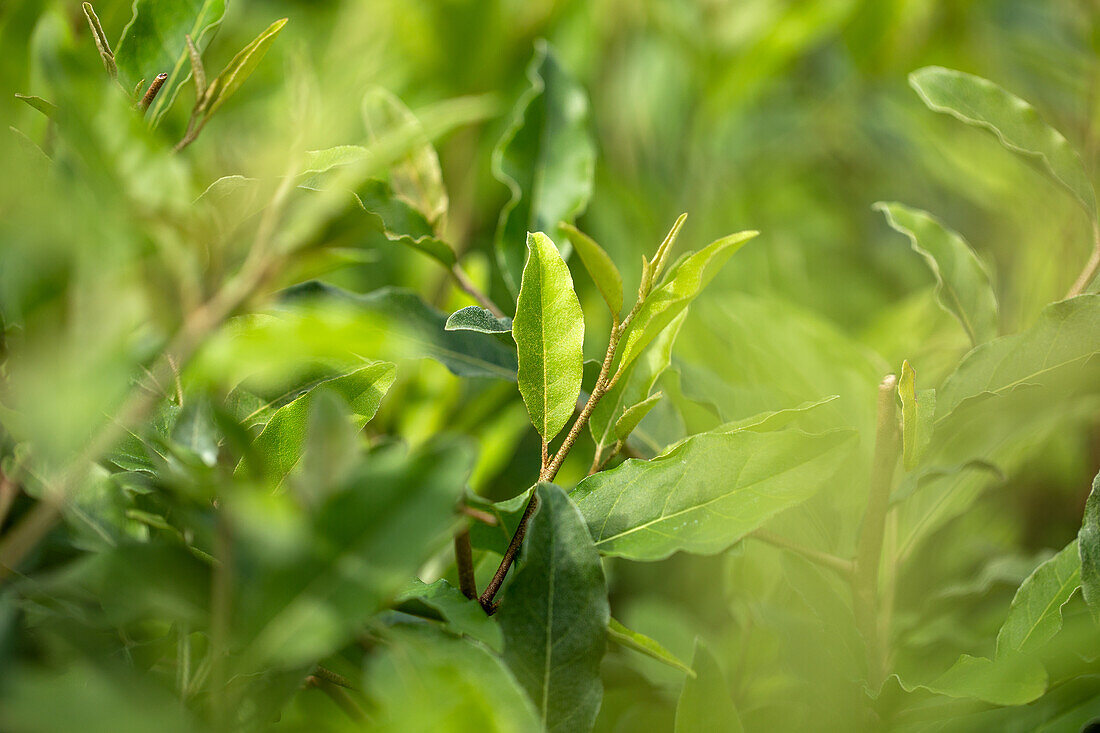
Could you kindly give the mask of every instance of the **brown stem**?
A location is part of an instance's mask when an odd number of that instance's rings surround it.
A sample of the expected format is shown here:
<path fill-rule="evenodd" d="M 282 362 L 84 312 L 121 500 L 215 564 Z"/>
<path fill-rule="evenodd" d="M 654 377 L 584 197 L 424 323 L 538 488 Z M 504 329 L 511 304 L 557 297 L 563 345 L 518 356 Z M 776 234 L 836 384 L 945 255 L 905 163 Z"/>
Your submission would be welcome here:
<path fill-rule="evenodd" d="M 450 272 L 459 288 L 475 299 L 481 306 L 492 313 L 495 317 L 500 318 L 506 317 L 504 312 L 484 293 L 476 286 L 462 268 L 457 263 L 451 266 Z"/>
<path fill-rule="evenodd" d="M 1089 259 L 1073 285 L 1066 294 L 1066 299 L 1080 295 L 1088 286 L 1100 270 L 1100 225 L 1094 225 L 1094 236 L 1093 249 Z"/>
<path fill-rule="evenodd" d="M 858 541 L 856 562 L 852 583 L 854 607 L 856 619 L 867 648 L 869 682 L 876 688 L 885 677 L 885 646 L 883 638 L 884 629 L 880 629 L 878 596 L 879 574 L 886 520 L 898 452 L 898 431 L 895 400 L 896 376 L 892 374 L 885 377 L 879 387 L 875 446 L 870 481 L 870 492 Z"/>
<path fill-rule="evenodd" d="M 5 520 L 18 494 L 18 487 L 5 473 L 0 473 L 0 529 L 2 529 Z"/>
<path fill-rule="evenodd" d="M 486 613 L 490 615 L 494 613 L 496 609 L 494 598 L 505 578 L 522 544 L 528 523 L 538 505 L 537 490 L 533 490 L 518 526 L 493 577 L 480 597 L 479 601 Z"/>
<path fill-rule="evenodd" d="M 498 523 L 497 517 L 487 512 L 473 508 L 467 505 L 462 505 L 460 508 L 461 513 L 473 519 L 489 526 L 496 526 Z"/>
<path fill-rule="evenodd" d="M 854 571 L 854 563 L 850 560 L 800 545 L 784 537 L 762 530 L 757 530 L 748 536 L 776 547 L 788 550 L 800 555 L 810 561 L 835 571 L 846 577 L 850 578 Z"/>
<path fill-rule="evenodd" d="M 460 589 L 464 596 L 471 600 L 477 598 L 476 580 L 474 572 L 469 530 L 465 528 L 455 534 L 454 541 L 454 549 Z"/>
<path fill-rule="evenodd" d="M 156 98 L 168 77 L 168 73 L 162 73 L 157 75 L 151 83 L 138 105 L 140 111 L 145 112 Z"/>

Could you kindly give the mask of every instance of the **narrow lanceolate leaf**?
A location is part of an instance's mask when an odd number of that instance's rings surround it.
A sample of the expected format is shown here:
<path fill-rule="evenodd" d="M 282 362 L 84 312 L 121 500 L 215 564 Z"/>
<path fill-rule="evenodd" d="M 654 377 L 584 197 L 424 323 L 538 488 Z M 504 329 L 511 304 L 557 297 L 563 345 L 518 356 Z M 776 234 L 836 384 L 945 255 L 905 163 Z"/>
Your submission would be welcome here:
<path fill-rule="evenodd" d="M 938 392 L 937 403 L 937 420 L 949 414 L 964 400 L 984 393 L 1001 394 L 1024 385 L 1043 385 L 1058 377 L 1057 371 L 1086 363 L 1100 351 L 1100 295 L 1083 295 L 1046 306 L 1035 324 L 1025 331 L 980 346 L 968 354 Z"/>
<path fill-rule="evenodd" d="M 437 234 L 442 233 L 449 204 L 448 196 L 443 183 L 439 160 L 434 147 L 424 134 L 421 124 L 412 112 L 395 96 L 385 89 L 375 88 L 365 95 L 362 106 L 364 122 L 373 141 L 377 141 L 406 129 L 412 131 L 418 142 L 406 155 L 393 163 L 390 168 L 390 181 L 395 193 L 422 213 Z"/>
<path fill-rule="evenodd" d="M 1020 586 L 1012 601 L 1008 616 L 997 635 L 997 653 L 1016 652 L 1030 653 L 1036 651 L 1052 638 L 1062 628 L 1062 609 L 1081 584 L 1081 562 L 1078 550 L 1078 541 L 1074 540 L 1056 555 L 1039 566 Z"/>
<path fill-rule="evenodd" d="M 83 2 L 82 8 L 93 34 L 96 45 L 106 70 L 112 79 L 117 77 L 118 71 L 114 55 L 100 21 L 90 2 Z"/>
<path fill-rule="evenodd" d="M 617 468 L 588 477 L 576 487 L 573 496 L 586 519 L 598 550 L 603 554 L 643 561 L 661 560 L 678 551 L 711 554 L 724 550 L 779 512 L 808 500 L 827 483 L 855 445 L 855 431 L 839 431 L 814 435 L 795 430 L 763 433 L 744 431 L 725 434 L 704 433 L 690 438 L 666 454 L 649 461 L 629 460 Z"/>
<path fill-rule="evenodd" d="M 758 432 L 768 432 L 781 429 L 788 426 L 807 414 L 833 402 L 839 399 L 840 395 L 832 395 L 819 400 L 805 402 L 795 407 L 761 413 L 744 419 L 726 423 L 709 432 L 718 433 L 735 432 L 743 430 Z"/>
<path fill-rule="evenodd" d="M 692 666 L 696 674 L 686 679 L 677 705 L 674 733 L 693 733 L 697 731 L 705 731 L 719 733 L 740 733 L 743 729 L 738 713 L 729 693 L 729 688 L 721 669 L 713 653 L 697 638 Z"/>
<path fill-rule="evenodd" d="M 278 483 L 288 474 L 301 458 L 305 442 L 310 408 L 319 389 L 334 392 L 344 399 L 355 416 L 357 426 L 365 425 L 376 413 L 384 396 L 394 381 L 397 370 L 392 363 L 377 362 L 347 374 L 320 383 L 293 401 L 277 410 L 254 441 L 253 448 L 261 464 L 261 470 L 271 480 Z"/>
<path fill-rule="evenodd" d="M 123 31 L 115 56 L 121 82 L 126 89 L 130 89 L 143 79 L 151 80 L 161 73 L 167 73 L 168 77 L 149 111 L 149 118 L 155 122 L 159 121 L 173 103 L 181 87 L 188 77 L 190 65 L 186 39 L 188 34 L 200 52 L 207 46 L 221 22 L 226 8 L 226 0 L 136 0 L 133 4 L 133 17 Z"/>
<path fill-rule="evenodd" d="M 27 95 L 16 93 L 14 96 L 40 112 L 48 118 L 53 119 L 56 115 L 58 110 L 56 105 L 40 97 L 32 95 Z"/>
<path fill-rule="evenodd" d="M 623 306 L 623 290 L 622 277 L 611 258 L 598 243 L 572 225 L 564 222 L 559 225 L 566 234 L 613 315 L 618 316 Z"/>
<path fill-rule="evenodd" d="M 603 696 L 599 668 L 606 646 L 609 615 L 606 585 L 600 561 L 581 513 L 558 486 L 542 483 L 537 488 L 539 505 L 527 531 L 523 564 L 504 592 L 498 617 L 505 638 L 504 659 L 540 713 L 545 729 L 554 733 L 591 730 Z"/>
<path fill-rule="evenodd" d="M 1078 537 L 1082 594 L 1094 618 L 1100 623 L 1100 473 L 1093 481 L 1091 492 L 1087 500 L 1081 528 Z"/>
<path fill-rule="evenodd" d="M 1032 657 L 1015 652 L 1009 652 L 993 660 L 962 654 L 953 666 L 931 682 L 913 684 L 898 678 L 899 684 L 906 690 L 924 689 L 937 694 L 955 698 L 975 699 L 999 705 L 1024 705 L 1041 696 L 1047 687 L 1047 674 L 1042 664 Z"/>
<path fill-rule="evenodd" d="M 203 105 L 205 119 L 209 119 L 244 83 L 255 70 L 286 23 L 287 17 L 273 23 L 233 57 L 220 74 L 210 82 Z"/>
<path fill-rule="evenodd" d="M 1079 157 L 1062 134 L 1047 125 L 1031 105 L 986 79 L 954 70 L 934 66 L 920 69 L 909 75 L 910 84 L 932 110 L 950 114 L 965 123 L 982 127 L 994 133 L 1003 145 L 1013 151 L 1039 160 L 1051 176 L 1071 193 L 1095 222 L 1097 215 L 1095 193 Z"/>
<path fill-rule="evenodd" d="M 662 392 L 657 392 L 641 402 L 632 406 L 625 410 L 620 418 L 615 422 L 615 434 L 619 440 L 625 440 L 658 402 L 662 396 Z"/>
<path fill-rule="evenodd" d="M 689 666 L 652 638 L 628 628 L 615 619 L 610 617 L 608 629 L 608 639 L 622 646 L 631 649 L 687 674 L 690 678 L 696 676 L 696 672 Z"/>
<path fill-rule="evenodd" d="M 691 302 L 714 277 L 729 257 L 748 241 L 759 233 L 753 231 L 746 231 L 717 240 L 703 249 L 683 259 L 675 269 L 671 271 L 663 284 L 649 295 L 637 313 L 625 339 L 619 360 L 619 370 L 629 365 L 674 318 L 686 309 Z"/>
<path fill-rule="evenodd" d="M 517 293 L 524 261 L 524 242 L 527 231 L 544 231 L 564 242 L 557 228 L 560 221 L 570 222 L 585 209 L 591 195 L 595 162 L 595 145 L 589 126 L 589 104 L 586 94 L 559 63 L 547 44 L 541 40 L 536 43 L 534 56 L 526 72 L 530 86 L 517 103 L 511 124 L 492 154 L 492 174 L 509 188 L 511 196 L 501 212 L 495 239 L 495 249 L 505 283 L 513 294 Z"/>
<path fill-rule="evenodd" d="M 926 212 L 896 203 L 879 202 L 872 207 L 884 213 L 890 226 L 910 239 L 912 248 L 925 259 L 937 281 L 936 296 L 941 306 L 958 320 L 975 346 L 998 336 L 998 315 L 997 304 L 988 272 L 965 240 Z"/>
<path fill-rule="evenodd" d="M 930 389 L 918 392 L 915 388 L 916 374 L 908 361 L 904 360 L 898 385 L 898 391 L 902 408 L 903 465 L 907 471 L 915 468 L 931 440 L 934 426 L 936 392 Z"/>
<path fill-rule="evenodd" d="M 444 328 L 449 331 L 458 330 L 466 330 L 484 333 L 509 333 L 512 329 L 512 319 L 507 317 L 498 318 L 486 309 L 478 306 L 468 306 L 453 313 L 449 316 Z"/>
<path fill-rule="evenodd" d="M 686 212 L 679 216 L 671 229 L 654 255 L 653 261 L 643 268 L 643 285 L 651 284 L 660 278 L 668 259 L 669 254 L 687 217 Z"/>
<path fill-rule="evenodd" d="M 517 345 L 519 389 L 533 423 L 545 441 L 549 442 L 557 435 L 573 413 L 582 382 L 584 320 L 568 268 L 555 245 L 544 233 L 528 234 L 528 260 L 524 268 L 512 333 Z"/>
<path fill-rule="evenodd" d="M 420 211 L 405 200 L 397 196 L 391 186 L 384 181 L 372 179 L 365 182 L 356 193 L 359 203 L 372 219 L 373 226 L 391 241 L 410 247 L 428 255 L 449 269 L 457 262 L 456 254 L 450 245 L 437 237 L 432 224 Z"/>

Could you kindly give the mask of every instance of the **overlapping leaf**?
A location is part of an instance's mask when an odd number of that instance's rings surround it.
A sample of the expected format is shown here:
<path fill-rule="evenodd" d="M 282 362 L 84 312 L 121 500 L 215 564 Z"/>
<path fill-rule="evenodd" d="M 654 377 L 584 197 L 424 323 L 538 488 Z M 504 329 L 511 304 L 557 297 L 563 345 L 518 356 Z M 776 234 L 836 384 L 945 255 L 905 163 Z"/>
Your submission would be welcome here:
<path fill-rule="evenodd" d="M 1097 475 L 1093 482 L 1091 491 L 1087 500 L 1081 527 L 1078 537 L 1081 583 L 1082 592 L 1085 600 L 1095 619 L 1100 620 L 1100 474 Z"/>
<path fill-rule="evenodd" d="M 1052 638 L 1062 628 L 1062 609 L 1081 585 L 1081 561 L 1078 551 L 1078 542 L 1074 540 L 1056 555 L 1039 566 L 1020 586 L 1012 602 L 1008 616 L 997 635 L 997 654 L 1001 655 L 1008 652 L 1032 653 Z"/>

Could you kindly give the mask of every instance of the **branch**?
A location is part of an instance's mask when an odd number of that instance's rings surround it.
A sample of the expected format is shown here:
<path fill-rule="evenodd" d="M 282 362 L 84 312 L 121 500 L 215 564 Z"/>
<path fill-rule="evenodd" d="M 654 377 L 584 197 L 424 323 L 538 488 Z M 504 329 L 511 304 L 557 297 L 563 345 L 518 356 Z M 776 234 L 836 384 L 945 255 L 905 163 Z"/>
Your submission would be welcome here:
<path fill-rule="evenodd" d="M 469 529 L 464 528 L 455 534 L 454 543 L 455 559 L 458 572 L 459 587 L 464 596 L 471 600 L 477 598 L 476 580 L 473 565 Z"/>
<path fill-rule="evenodd" d="M 168 73 L 159 73 L 153 80 L 142 98 L 137 105 L 140 112 L 145 112 L 157 96 L 168 77 Z"/>
<path fill-rule="evenodd" d="M 500 318 L 506 317 L 504 312 L 484 293 L 475 285 L 459 264 L 455 263 L 450 269 L 450 273 L 458 286 L 465 292 L 472 297 L 484 308 L 492 313 L 495 317 Z"/>
<path fill-rule="evenodd" d="M 1094 224 L 1094 240 L 1092 253 L 1084 268 L 1073 285 L 1067 293 L 1065 297 L 1067 299 L 1081 294 L 1089 285 L 1100 269 L 1100 224 Z"/>
<path fill-rule="evenodd" d="M 764 530 L 757 530 L 748 536 L 779 548 L 785 549 L 800 555 L 810 561 L 837 572 L 850 579 L 854 572 L 855 566 L 854 562 L 834 555 L 806 547 L 780 536 Z"/>

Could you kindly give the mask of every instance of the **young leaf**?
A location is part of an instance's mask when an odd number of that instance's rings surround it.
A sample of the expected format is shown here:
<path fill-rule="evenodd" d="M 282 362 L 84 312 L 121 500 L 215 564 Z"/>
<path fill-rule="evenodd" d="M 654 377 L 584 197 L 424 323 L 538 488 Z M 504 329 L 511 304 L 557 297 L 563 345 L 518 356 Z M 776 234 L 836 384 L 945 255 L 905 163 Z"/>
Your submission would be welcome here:
<path fill-rule="evenodd" d="M 661 286 L 650 294 L 638 311 L 626 337 L 619 360 L 619 371 L 628 366 L 673 319 L 684 310 L 713 278 L 721 267 L 743 244 L 757 235 L 756 231 L 746 231 L 719 239 L 701 250 L 683 259 Z"/>
<path fill-rule="evenodd" d="M 958 320 L 975 346 L 995 338 L 998 332 L 997 303 L 987 271 L 968 244 L 960 235 L 944 226 L 928 213 L 896 203 L 878 202 L 873 208 L 884 213 L 890 226 L 910 239 L 912 248 L 924 258 L 937 280 L 936 296 L 941 306 Z"/>
<path fill-rule="evenodd" d="M 306 428 L 311 406 L 318 390 L 333 391 L 345 399 L 356 418 L 356 423 L 360 428 L 373 418 L 396 375 L 395 365 L 385 362 L 378 362 L 341 376 L 323 381 L 296 399 L 276 411 L 255 440 L 253 446 L 262 463 L 261 470 L 274 482 L 279 483 L 300 460 L 306 436 Z"/>
<path fill-rule="evenodd" d="M 628 460 L 617 468 L 590 476 L 578 485 L 572 494 L 588 524 L 600 553 L 640 561 L 661 560 L 678 551 L 710 555 L 725 549 L 781 511 L 808 500 L 830 480 L 856 442 L 854 430 L 813 435 L 794 430 L 765 433 L 742 432 L 694 435 L 666 454 L 649 461 Z"/>
<path fill-rule="evenodd" d="M 610 615 L 602 566 L 581 513 L 558 486 L 541 482 L 537 487 L 538 507 L 526 533 L 524 562 L 505 590 L 497 617 L 505 638 L 504 659 L 536 706 L 546 731 L 590 731 L 601 703 L 603 689 L 598 669 L 605 650 Z"/>
<path fill-rule="evenodd" d="M 362 105 L 362 112 L 365 124 L 372 140 L 377 141 L 402 128 L 413 130 L 423 140 L 406 155 L 392 164 L 390 168 L 391 185 L 396 194 L 422 213 L 437 234 L 442 233 L 449 204 L 447 193 L 443 184 L 441 169 L 435 148 L 424 136 L 420 122 L 406 106 L 394 95 L 382 88 L 374 88 L 365 95 Z"/>
<path fill-rule="evenodd" d="M 693 662 L 694 676 L 685 679 L 676 710 L 675 733 L 693 733 L 697 731 L 711 731 L 725 733 L 738 733 L 743 730 L 739 715 L 729 694 L 729 688 L 718 662 L 710 651 L 700 640 L 696 639 Z"/>
<path fill-rule="evenodd" d="M 564 70 L 545 41 L 540 40 L 535 43 L 535 54 L 527 70 L 530 87 L 517 103 L 511 124 L 494 150 L 492 158 L 492 174 L 510 189 L 510 198 L 501 212 L 495 239 L 495 249 L 505 283 L 513 294 L 517 293 L 524 261 L 523 241 L 527 232 L 542 231 L 558 237 L 557 226 L 560 221 L 570 222 L 584 210 L 591 195 L 595 163 L 595 146 L 589 127 L 589 103 L 584 91 Z"/>
<path fill-rule="evenodd" d="M 204 99 L 208 86 L 206 74 L 200 51 L 195 45 L 189 33 L 186 37 L 186 43 L 195 86 L 196 104 L 200 103 Z"/>
<path fill-rule="evenodd" d="M 909 471 L 915 468 L 931 440 L 934 424 L 936 390 L 924 390 L 918 393 L 915 389 L 915 373 L 907 359 L 903 363 L 898 388 L 902 411 L 902 427 L 903 461 L 905 469 Z"/>
<path fill-rule="evenodd" d="M 615 434 L 619 440 L 625 440 L 663 396 L 661 392 L 656 392 L 641 402 L 634 405 L 625 410 L 615 425 Z"/>
<path fill-rule="evenodd" d="M 1078 541 L 1074 540 L 1056 555 L 1039 566 L 1020 586 L 1012 601 L 1009 613 L 997 636 L 997 651 L 998 657 L 1007 652 L 1033 653 L 1052 638 L 1062 628 L 1062 609 L 1081 584 L 1081 562 L 1078 550 Z"/>
<path fill-rule="evenodd" d="M 695 677 L 696 673 L 693 669 L 652 638 L 628 628 L 614 618 L 609 618 L 608 638 L 624 647 L 634 650 L 673 668 L 682 671 L 690 677 Z"/>
<path fill-rule="evenodd" d="M 446 321 L 445 329 L 449 331 L 460 330 L 466 330 L 484 333 L 510 333 L 512 329 L 512 319 L 507 317 L 498 318 L 486 309 L 478 306 L 468 306 L 451 314 Z"/>
<path fill-rule="evenodd" d="M 558 434 L 573 413 L 582 382 L 584 320 L 568 269 L 555 244 L 542 232 L 528 235 L 528 259 L 524 268 L 512 333 L 517 345 L 519 389 L 532 421 L 545 442 L 549 442 Z"/>
<path fill-rule="evenodd" d="M 1082 524 L 1078 537 L 1082 594 L 1094 618 L 1100 623 L 1100 473 L 1098 473 L 1092 484 L 1092 488 L 1086 503 Z"/>
<path fill-rule="evenodd" d="M 613 261 L 598 243 L 569 223 L 563 222 L 558 225 L 565 232 L 585 267 L 609 308 L 613 316 L 618 316 L 623 306 L 623 289 L 622 278 Z"/>
<path fill-rule="evenodd" d="M 83 2 L 82 8 L 93 34 L 96 45 L 108 74 L 112 79 L 117 78 L 118 71 L 114 55 L 100 21 L 90 2 Z"/>
<path fill-rule="evenodd" d="M 279 33 L 288 21 L 286 17 L 273 23 L 233 57 L 220 74 L 210 82 L 202 107 L 205 119 L 209 119 L 243 84 L 258 66 Z"/>
<path fill-rule="evenodd" d="M 910 74 L 909 81 L 926 105 L 935 111 L 947 113 L 968 124 L 982 127 L 992 132 L 1006 148 L 1041 161 L 1049 174 L 1075 197 L 1093 221 L 1097 220 L 1097 205 L 1094 191 L 1078 155 L 1063 136 L 1045 123 L 1031 105 L 986 79 L 954 70 L 933 66 L 920 69 Z"/>
<path fill-rule="evenodd" d="M 226 0 L 134 0 L 132 18 L 123 31 L 115 56 L 121 82 L 127 90 L 144 79 L 151 79 L 161 73 L 168 73 L 167 78 L 149 113 L 150 120 L 156 125 L 170 107 L 187 77 L 190 57 L 186 41 L 188 34 L 200 52 L 210 42 L 225 13 Z"/>
<path fill-rule="evenodd" d="M 669 254 L 687 217 L 687 213 L 683 213 L 677 219 L 655 254 L 652 262 L 643 266 L 643 279 L 642 286 L 647 289 L 654 283 L 660 279 Z"/>
<path fill-rule="evenodd" d="M 14 96 L 40 112 L 48 118 L 53 119 L 56 115 L 58 110 L 56 105 L 40 97 L 32 95 L 27 95 L 16 93 Z"/>

